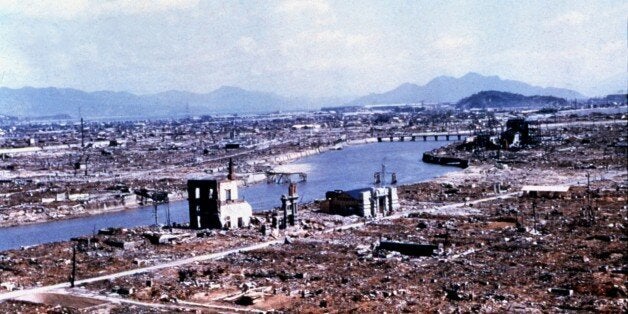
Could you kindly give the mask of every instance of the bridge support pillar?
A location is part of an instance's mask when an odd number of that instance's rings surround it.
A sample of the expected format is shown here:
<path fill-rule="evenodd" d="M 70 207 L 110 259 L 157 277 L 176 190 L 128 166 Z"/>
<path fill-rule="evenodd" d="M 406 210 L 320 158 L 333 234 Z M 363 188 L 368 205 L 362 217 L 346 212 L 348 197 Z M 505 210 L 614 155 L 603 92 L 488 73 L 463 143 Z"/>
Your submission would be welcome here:
<path fill-rule="evenodd" d="M 416 141 L 416 136 L 412 136 L 411 139 L 411 141 Z"/>
<path fill-rule="evenodd" d="M 427 141 L 427 136 L 423 136 L 423 140 L 426 141 Z"/>
<path fill-rule="evenodd" d="M 446 136 L 446 141 L 449 141 L 450 140 L 450 136 L 448 133 Z"/>
<path fill-rule="evenodd" d="M 438 141 L 438 135 L 434 135 L 434 140 L 437 141 Z"/>
<path fill-rule="evenodd" d="M 459 133 L 457 136 L 458 140 L 461 140 L 461 136 Z"/>

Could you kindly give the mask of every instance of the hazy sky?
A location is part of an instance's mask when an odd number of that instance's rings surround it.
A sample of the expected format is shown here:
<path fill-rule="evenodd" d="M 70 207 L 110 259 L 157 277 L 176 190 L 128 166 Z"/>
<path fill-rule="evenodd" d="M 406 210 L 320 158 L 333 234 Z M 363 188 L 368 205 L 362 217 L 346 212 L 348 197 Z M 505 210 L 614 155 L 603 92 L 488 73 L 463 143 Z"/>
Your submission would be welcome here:
<path fill-rule="evenodd" d="M 174 89 L 207 93 L 225 84 L 254 90 L 270 91 L 289 96 L 343 96 L 385 91 L 405 82 L 423 84 L 438 75 L 460 76 L 470 71 L 524 81 L 537 85 L 572 88 L 589 95 L 596 95 L 610 83 L 625 89 L 628 57 L 627 50 L 627 25 L 628 1 L 364 1 L 264 1 L 108 0 L 11 1 L 0 0 L 0 86 L 72 87 L 89 91 L 108 90 L 150 93 Z"/>

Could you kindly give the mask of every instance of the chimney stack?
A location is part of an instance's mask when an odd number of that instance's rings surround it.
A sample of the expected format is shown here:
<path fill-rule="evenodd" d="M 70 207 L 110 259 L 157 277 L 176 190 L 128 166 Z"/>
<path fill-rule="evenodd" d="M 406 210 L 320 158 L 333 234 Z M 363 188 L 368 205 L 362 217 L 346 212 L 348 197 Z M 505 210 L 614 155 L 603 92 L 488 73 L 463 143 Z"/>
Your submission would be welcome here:
<path fill-rule="evenodd" d="M 227 178 L 230 180 L 235 180 L 236 178 L 234 167 L 234 164 L 232 158 L 229 159 L 228 170 L 228 174 Z"/>

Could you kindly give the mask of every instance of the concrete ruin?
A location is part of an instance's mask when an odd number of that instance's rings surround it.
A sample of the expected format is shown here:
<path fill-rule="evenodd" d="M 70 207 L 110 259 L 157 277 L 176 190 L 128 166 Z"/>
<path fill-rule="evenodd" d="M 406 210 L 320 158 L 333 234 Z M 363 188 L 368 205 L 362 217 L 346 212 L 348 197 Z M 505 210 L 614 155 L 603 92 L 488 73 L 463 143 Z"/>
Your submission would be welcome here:
<path fill-rule="evenodd" d="M 299 197 L 297 193 L 297 187 L 295 183 L 290 183 L 289 187 L 289 191 L 288 195 L 282 195 L 281 197 L 283 218 L 280 225 L 284 230 L 289 225 L 294 226 L 295 224 L 296 217 L 298 210 L 298 201 Z"/>
<path fill-rule="evenodd" d="M 509 119 L 506 123 L 506 129 L 501 135 L 501 139 L 503 144 L 503 148 L 509 149 L 508 148 L 514 145 L 515 147 L 523 145 L 528 145 L 534 142 L 530 127 L 530 122 L 529 122 L 522 118 L 515 118 L 513 119 Z"/>
<path fill-rule="evenodd" d="M 190 222 L 190 228 L 197 229 L 207 229 L 239 228 L 249 226 L 252 213 L 252 206 L 247 202 L 238 198 L 238 183 L 236 179 L 232 160 L 230 160 L 229 167 L 229 173 L 226 178 L 219 179 L 215 178 L 201 179 L 192 179 L 187 182 Z"/>
<path fill-rule="evenodd" d="M 332 214 L 337 214 L 345 216 L 354 215 L 365 217 L 379 217 L 386 216 L 399 209 L 399 205 L 397 192 L 397 188 L 393 187 L 375 187 L 371 188 L 366 188 L 347 191 L 337 190 L 327 192 L 325 199 L 321 204 L 321 211 Z"/>
<path fill-rule="evenodd" d="M 539 134 L 540 132 L 538 123 L 521 118 L 511 118 L 506 121 L 504 131 L 500 133 L 490 130 L 484 130 L 476 132 L 473 136 L 469 136 L 462 143 L 457 146 L 459 150 L 464 150 L 471 151 L 479 149 L 490 150 L 501 150 L 499 149 L 514 150 L 520 149 L 523 147 L 528 147 L 539 143 Z"/>

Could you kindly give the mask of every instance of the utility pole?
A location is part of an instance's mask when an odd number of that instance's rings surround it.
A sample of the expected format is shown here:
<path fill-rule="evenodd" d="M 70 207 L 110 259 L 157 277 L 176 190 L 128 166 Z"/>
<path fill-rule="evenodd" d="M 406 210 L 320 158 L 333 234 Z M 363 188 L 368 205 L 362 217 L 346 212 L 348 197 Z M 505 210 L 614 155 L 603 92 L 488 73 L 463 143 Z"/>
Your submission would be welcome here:
<path fill-rule="evenodd" d="M 158 226 L 158 203 L 154 200 L 153 199 L 154 204 L 153 202 L 154 208 L 154 212 L 155 226 Z"/>
<path fill-rule="evenodd" d="M 532 205 L 533 219 L 534 224 L 533 226 L 534 230 L 537 230 L 537 214 L 536 209 L 537 205 L 536 201 L 533 201 Z"/>
<path fill-rule="evenodd" d="M 85 148 L 84 139 L 84 121 L 82 117 L 81 118 L 81 148 L 83 149 Z"/>
<path fill-rule="evenodd" d="M 586 177 L 587 175 L 587 199 L 589 210 L 590 211 L 592 210 L 591 203 L 591 197 L 590 180 L 590 172 L 587 172 Z"/>
<path fill-rule="evenodd" d="M 69 278 L 71 288 L 74 288 L 75 286 L 76 274 L 76 246 L 75 244 L 72 248 L 72 267 L 71 274 Z"/>
<path fill-rule="evenodd" d="M 166 203 L 166 212 L 167 226 L 168 226 L 170 231 L 172 232 L 172 226 L 171 222 L 170 211 L 169 203 L 170 202 Z"/>
<path fill-rule="evenodd" d="M 85 169 L 84 173 L 86 177 L 88 174 L 88 163 L 89 157 L 88 155 L 85 159 Z"/>
<path fill-rule="evenodd" d="M 591 224 L 595 221 L 595 217 L 594 210 L 592 204 L 592 198 L 590 184 L 590 172 L 586 172 L 587 180 L 587 202 L 586 209 L 587 207 L 586 213 L 586 217 Z"/>

